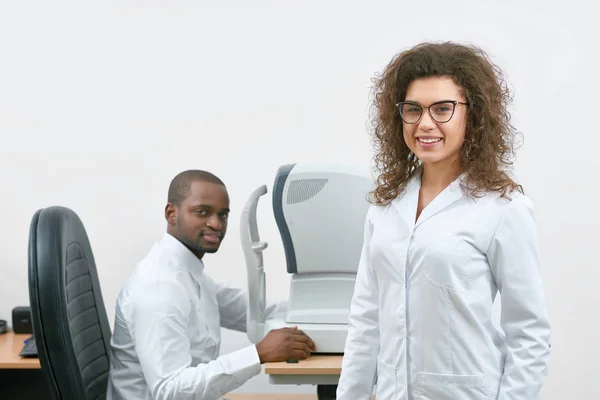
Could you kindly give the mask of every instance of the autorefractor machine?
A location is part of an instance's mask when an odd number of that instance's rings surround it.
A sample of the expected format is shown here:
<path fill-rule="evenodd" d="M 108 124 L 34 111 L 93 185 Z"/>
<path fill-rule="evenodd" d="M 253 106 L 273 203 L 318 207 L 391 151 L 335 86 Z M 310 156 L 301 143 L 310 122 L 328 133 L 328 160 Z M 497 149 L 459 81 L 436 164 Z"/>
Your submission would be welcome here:
<path fill-rule="evenodd" d="M 364 224 L 368 208 L 367 193 L 375 186 L 369 170 L 350 166 L 326 166 L 290 164 L 279 167 L 274 183 L 272 199 L 274 216 L 283 244 L 288 273 L 292 275 L 287 313 L 283 316 L 265 321 L 266 287 L 266 277 L 263 262 L 263 252 L 267 247 L 267 243 L 260 240 L 257 224 L 257 206 L 260 197 L 267 193 L 266 185 L 260 186 L 251 193 L 242 212 L 240 228 L 241 241 L 247 268 L 248 292 L 247 336 L 252 343 L 258 343 L 270 330 L 288 326 L 297 326 L 314 340 L 318 353 L 343 353 L 347 332 L 347 322 L 363 241 Z"/>

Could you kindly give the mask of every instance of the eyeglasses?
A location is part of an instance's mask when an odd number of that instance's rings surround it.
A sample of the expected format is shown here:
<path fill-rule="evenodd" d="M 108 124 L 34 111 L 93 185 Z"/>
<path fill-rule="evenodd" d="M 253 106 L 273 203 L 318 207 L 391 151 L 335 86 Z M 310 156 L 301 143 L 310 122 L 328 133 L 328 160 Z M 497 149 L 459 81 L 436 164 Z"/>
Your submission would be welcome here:
<path fill-rule="evenodd" d="M 432 119 L 437 123 L 446 123 L 452 118 L 457 104 L 469 105 L 469 103 L 462 102 L 451 100 L 443 100 L 434 103 L 427 107 L 422 106 L 415 102 L 400 102 L 396 104 L 402 119 L 406 124 L 416 124 L 421 120 L 423 113 L 423 109 L 426 108 Z"/>

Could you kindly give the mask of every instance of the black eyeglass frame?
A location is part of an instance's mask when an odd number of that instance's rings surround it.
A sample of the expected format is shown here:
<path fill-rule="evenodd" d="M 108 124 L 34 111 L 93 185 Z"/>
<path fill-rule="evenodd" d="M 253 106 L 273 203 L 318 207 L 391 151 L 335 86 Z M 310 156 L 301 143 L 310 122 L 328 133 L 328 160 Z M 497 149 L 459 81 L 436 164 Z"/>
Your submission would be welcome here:
<path fill-rule="evenodd" d="M 400 102 L 395 104 L 401 118 L 405 123 L 410 124 L 416 124 L 420 122 L 422 118 L 424 109 L 426 109 L 433 121 L 439 124 L 445 123 L 449 122 L 452 118 L 455 112 L 457 104 L 462 104 L 467 106 L 471 104 L 468 102 L 462 102 L 454 100 L 442 100 L 433 103 L 426 107 L 423 106 L 415 102 L 409 101 Z M 449 103 L 453 104 L 452 114 L 450 116 L 446 121 L 441 122 L 435 119 L 430 110 L 430 107 L 445 103 Z M 419 118 L 414 122 L 407 122 L 402 115 L 401 106 L 407 104 L 408 104 L 420 107 L 421 110 Z"/>

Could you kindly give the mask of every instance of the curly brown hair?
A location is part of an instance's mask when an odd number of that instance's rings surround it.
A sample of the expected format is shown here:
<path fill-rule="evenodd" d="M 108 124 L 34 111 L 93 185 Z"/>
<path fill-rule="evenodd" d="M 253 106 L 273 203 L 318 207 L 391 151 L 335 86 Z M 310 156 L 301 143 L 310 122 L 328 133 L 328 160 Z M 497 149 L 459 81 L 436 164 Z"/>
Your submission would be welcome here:
<path fill-rule="evenodd" d="M 373 142 L 376 152 L 374 159 L 379 174 L 376 187 L 370 194 L 372 204 L 384 205 L 397 197 L 403 190 L 411 176 L 421 164 L 417 157 L 410 150 L 404 141 L 402 123 L 396 103 L 404 101 L 409 84 L 415 79 L 438 76 L 450 77 L 461 90 L 469 104 L 465 136 L 460 156 L 461 170 L 465 173 L 469 195 L 478 196 L 487 191 L 499 191 L 504 198 L 508 192 L 516 190 L 523 192 L 522 187 L 513 181 L 503 168 L 511 165 L 515 150 L 515 139 L 518 133 L 512 125 L 507 106 L 513 99 L 501 71 L 489 58 L 485 52 L 476 46 L 444 42 L 440 43 L 422 43 L 395 56 L 382 73 L 374 79 L 374 99 L 372 105 Z"/>

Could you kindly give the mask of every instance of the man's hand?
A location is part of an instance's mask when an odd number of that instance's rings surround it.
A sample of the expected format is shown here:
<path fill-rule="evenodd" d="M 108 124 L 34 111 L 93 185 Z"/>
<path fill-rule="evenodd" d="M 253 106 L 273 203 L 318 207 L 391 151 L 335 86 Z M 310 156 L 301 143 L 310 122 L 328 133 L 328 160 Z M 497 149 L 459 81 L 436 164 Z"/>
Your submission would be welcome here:
<path fill-rule="evenodd" d="M 268 362 L 286 361 L 290 359 L 306 359 L 315 349 L 314 342 L 303 332 L 296 327 L 291 328 L 283 328 L 270 331 L 261 342 L 256 345 L 261 364 Z"/>

